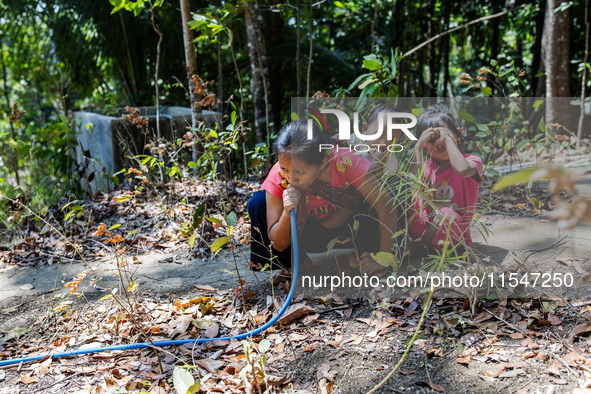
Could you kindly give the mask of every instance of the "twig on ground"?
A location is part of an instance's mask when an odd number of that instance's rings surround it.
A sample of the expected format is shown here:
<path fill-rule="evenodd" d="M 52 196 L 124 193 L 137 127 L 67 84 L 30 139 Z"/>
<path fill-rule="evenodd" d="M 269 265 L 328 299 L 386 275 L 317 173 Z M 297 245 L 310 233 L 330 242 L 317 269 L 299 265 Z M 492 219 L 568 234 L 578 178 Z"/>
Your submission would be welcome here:
<path fill-rule="evenodd" d="M 33 393 L 37 393 L 42 392 L 60 383 L 63 383 L 81 374 L 81 372 L 80 372 L 73 374 L 63 379 L 59 380 L 57 380 L 53 383 L 35 390 Z"/>

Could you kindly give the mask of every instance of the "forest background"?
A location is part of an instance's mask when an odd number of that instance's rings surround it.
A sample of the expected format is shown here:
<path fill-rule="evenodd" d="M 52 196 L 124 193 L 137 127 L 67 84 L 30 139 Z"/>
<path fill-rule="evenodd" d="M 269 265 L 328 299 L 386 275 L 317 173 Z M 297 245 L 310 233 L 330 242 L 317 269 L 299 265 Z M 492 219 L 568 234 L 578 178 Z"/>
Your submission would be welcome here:
<path fill-rule="evenodd" d="M 4 1 L 0 6 L 1 77 L 0 162 L 0 192 L 11 198 L 20 197 L 38 207 L 84 196 L 79 180 L 89 176 L 71 157 L 76 140 L 72 111 L 97 110 L 108 112 L 116 108 L 176 105 L 187 106 L 204 98 L 204 105 L 229 116 L 234 112 L 232 124 L 244 121 L 229 138 L 238 144 L 229 157 L 236 175 L 269 162 L 269 145 L 275 132 L 289 119 L 290 97 L 310 97 L 319 91 L 334 96 L 389 96 L 414 97 L 483 96 L 575 97 L 584 94 L 590 83 L 586 80 L 586 3 L 582 1 L 390 1 L 226 2 L 140 0 L 82 1 L 66 0 L 46 1 Z M 481 83 L 459 78 L 464 72 L 475 74 L 484 66 L 499 78 Z M 200 75 L 202 81 L 215 81 L 198 91 L 188 82 L 187 71 Z M 185 34 L 195 37 L 196 64 L 192 65 L 184 42 L 194 41 Z M 191 30 L 183 33 L 182 6 L 188 7 Z M 0 216 L 4 227 L 13 218 L 4 200 Z M 177 165 L 169 164 L 161 172 L 171 173 Z"/>

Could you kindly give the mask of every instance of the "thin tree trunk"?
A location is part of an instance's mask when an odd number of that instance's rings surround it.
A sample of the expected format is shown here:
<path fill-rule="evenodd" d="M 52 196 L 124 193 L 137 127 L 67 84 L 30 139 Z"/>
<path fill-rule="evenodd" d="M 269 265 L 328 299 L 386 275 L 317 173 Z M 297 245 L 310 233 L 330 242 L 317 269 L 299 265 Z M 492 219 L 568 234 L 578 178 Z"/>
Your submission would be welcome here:
<path fill-rule="evenodd" d="M 275 55 L 268 58 L 269 76 L 270 82 L 269 86 L 270 96 L 271 130 L 276 129 L 277 125 L 280 120 L 284 102 L 283 95 L 284 89 L 283 84 L 284 76 L 282 72 L 282 62 L 280 56 Z M 285 42 L 284 35 L 284 30 L 285 22 L 283 18 L 283 13 L 274 13 L 270 16 L 272 20 L 270 31 L 266 28 L 266 36 L 270 38 L 271 47 L 268 47 L 268 53 L 278 53 L 277 49 L 282 48 Z M 276 4 L 283 3 L 283 0 L 274 0 Z"/>
<path fill-rule="evenodd" d="M 4 94 L 6 102 L 7 108 L 7 112 L 11 113 L 12 107 L 9 95 L 9 89 L 7 81 L 8 77 L 7 76 L 6 65 L 4 59 L 4 54 L 0 52 L 0 54 L 2 65 L 2 74 L 4 89 Z M 13 170 L 15 174 L 17 185 L 20 185 L 20 177 L 18 171 L 18 151 L 16 145 L 13 149 Z M 14 126 L 12 120 L 10 123 L 10 131 L 11 139 L 15 142 L 17 142 L 16 137 Z"/>
<path fill-rule="evenodd" d="M 266 141 L 270 149 L 269 110 L 268 76 L 265 39 L 260 26 L 260 15 L 257 2 L 247 2 L 245 10 L 245 17 L 247 37 L 247 46 L 250 62 L 251 80 L 250 80 L 255 110 L 255 128 L 258 143 Z"/>
<path fill-rule="evenodd" d="M 587 0 L 585 7 L 585 24 L 586 28 L 585 33 L 585 45 L 584 66 L 582 79 L 581 86 L 581 99 L 580 114 L 578 123 L 577 140 L 577 149 L 580 149 L 581 141 L 583 132 L 583 128 L 585 113 L 584 108 L 586 87 L 587 65 L 589 49 L 589 28 L 590 26 L 588 18 L 588 12 L 589 0 Z"/>
<path fill-rule="evenodd" d="M 220 37 L 218 34 L 217 45 L 217 55 L 218 59 L 217 63 L 218 79 L 218 91 L 217 95 L 220 101 L 218 105 L 218 109 L 220 113 L 223 113 L 223 105 L 224 101 L 223 96 L 223 76 L 222 57 L 221 42 Z"/>
<path fill-rule="evenodd" d="M 500 25 L 500 19 L 496 18 L 491 21 L 491 25 L 492 33 L 490 45 L 491 49 L 491 59 L 498 60 L 499 50 L 499 43 L 500 33 L 499 29 Z M 499 12 L 500 5 L 497 0 L 491 0 L 493 13 Z M 487 86 L 491 88 L 491 93 L 494 97 L 495 88 L 494 84 L 490 84 Z"/>
<path fill-rule="evenodd" d="M 393 48 L 398 48 L 401 54 L 404 50 L 404 43 L 406 38 L 406 34 L 408 23 L 401 23 L 404 19 L 404 0 L 397 0 L 394 7 L 393 22 L 393 30 L 391 46 Z M 398 89 L 398 97 L 405 97 L 404 94 L 404 62 L 400 62 L 398 65 L 398 75 L 396 78 L 396 85 Z M 401 26 L 404 26 L 404 31 L 401 30 Z"/>
<path fill-rule="evenodd" d="M 449 34 L 442 40 L 443 52 L 444 53 L 443 60 L 443 65 L 442 65 L 444 73 L 443 80 L 443 92 L 448 86 L 452 95 L 453 93 L 451 90 L 450 75 L 449 68 L 450 46 L 450 42 L 451 40 Z M 443 12 L 444 16 L 444 24 L 445 30 L 449 29 L 450 18 L 451 12 L 451 6 L 449 2 L 444 2 L 444 8 Z"/>
<path fill-rule="evenodd" d="M 438 71 L 436 66 L 439 62 L 437 61 L 436 48 L 435 43 L 431 43 L 429 46 L 429 93 L 430 97 L 437 97 L 437 83 Z M 438 24 L 434 23 L 435 17 L 435 2 L 433 1 L 429 10 L 427 26 L 428 26 L 428 37 L 432 36 L 436 32 Z"/>
<path fill-rule="evenodd" d="M 547 6 L 545 15 L 544 32 L 542 43 L 544 61 L 547 72 L 546 77 L 546 125 L 558 122 L 561 109 L 559 103 L 552 98 L 559 97 L 570 97 L 569 80 L 569 74 L 570 63 L 569 50 L 570 16 L 570 7 L 563 11 L 555 12 L 555 9 L 567 0 L 547 0 Z"/>
<path fill-rule="evenodd" d="M 309 102 L 310 92 L 310 86 L 311 70 L 313 58 L 313 20 L 312 3 L 310 0 L 309 7 L 309 13 L 308 17 L 309 17 L 309 50 L 308 67 L 307 72 L 306 95 L 306 106 Z"/>
<path fill-rule="evenodd" d="M 378 15 L 378 0 L 375 0 L 374 12 L 374 16 L 371 27 L 371 35 L 372 39 L 371 44 L 371 48 L 370 53 L 375 53 L 376 37 L 376 26 Z"/>
<path fill-rule="evenodd" d="M 180 0 L 180 4 L 182 17 L 184 43 L 185 49 L 185 58 L 189 90 L 191 114 L 191 127 L 194 129 L 198 127 L 198 123 L 202 118 L 202 112 L 201 107 L 197 106 L 197 102 L 201 101 L 201 97 L 195 93 L 195 83 L 192 76 L 197 75 L 197 64 L 193 30 L 190 29 L 188 23 L 191 19 L 191 12 L 189 0 Z M 192 147 L 192 161 L 196 163 L 199 157 L 196 132 L 193 130 L 194 138 L 194 144 Z"/>
<path fill-rule="evenodd" d="M 137 98 L 137 88 L 132 58 L 131 54 L 130 47 L 127 35 L 126 28 L 123 17 L 123 10 L 118 11 L 120 19 L 121 28 L 123 33 L 127 55 L 129 79 L 131 87 L 131 91 L 133 92 L 133 96 Z"/>
<path fill-rule="evenodd" d="M 296 97 L 301 97 L 301 25 L 300 27 L 301 21 L 301 0 L 297 0 L 296 26 L 296 38 L 297 42 L 296 47 L 296 62 L 297 90 L 296 88 L 297 93 Z"/>
<path fill-rule="evenodd" d="M 155 32 L 158 34 L 159 38 L 157 46 L 157 50 L 156 67 L 154 77 L 156 101 L 155 99 L 156 109 L 156 118 L 157 140 L 158 151 L 160 162 L 164 161 L 163 160 L 161 151 L 159 147 L 161 137 L 160 126 L 160 116 L 159 93 L 159 77 L 160 55 L 161 44 L 163 40 L 163 35 L 157 24 L 155 22 L 155 14 L 152 6 L 150 9 L 152 26 Z M 160 177 L 161 182 L 164 182 L 164 176 L 162 170 L 160 166 Z"/>
<path fill-rule="evenodd" d="M 545 73 L 544 64 L 542 56 L 542 43 L 545 18 L 545 1 L 540 1 L 540 9 L 536 15 L 535 36 L 534 43 L 531 50 L 533 56 L 530 81 L 530 89 L 529 96 L 534 97 L 541 97 L 545 95 Z"/>

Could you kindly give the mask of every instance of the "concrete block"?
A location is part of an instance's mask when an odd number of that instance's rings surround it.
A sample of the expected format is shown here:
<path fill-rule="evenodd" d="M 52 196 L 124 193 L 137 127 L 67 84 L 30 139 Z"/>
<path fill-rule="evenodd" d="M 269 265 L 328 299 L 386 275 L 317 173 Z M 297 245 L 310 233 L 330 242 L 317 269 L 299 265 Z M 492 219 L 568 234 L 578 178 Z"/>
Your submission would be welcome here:
<path fill-rule="evenodd" d="M 76 159 L 86 175 L 81 181 L 83 188 L 92 194 L 98 191 L 107 191 L 114 186 L 111 180 L 113 174 L 125 168 L 138 165 L 133 160 L 133 156 L 151 154 L 143 149 L 147 143 L 156 139 L 156 107 L 139 107 L 141 117 L 148 117 L 148 124 L 147 131 L 141 130 L 122 117 L 127 111 L 123 108 L 108 112 L 100 111 L 74 112 L 74 116 L 77 133 L 78 145 L 76 149 Z M 161 137 L 166 140 L 172 142 L 183 136 L 191 122 L 191 115 L 190 108 L 175 106 L 162 106 L 160 112 L 160 127 Z M 222 114 L 218 112 L 203 110 L 203 119 L 208 127 L 214 127 L 216 122 L 221 125 Z"/>

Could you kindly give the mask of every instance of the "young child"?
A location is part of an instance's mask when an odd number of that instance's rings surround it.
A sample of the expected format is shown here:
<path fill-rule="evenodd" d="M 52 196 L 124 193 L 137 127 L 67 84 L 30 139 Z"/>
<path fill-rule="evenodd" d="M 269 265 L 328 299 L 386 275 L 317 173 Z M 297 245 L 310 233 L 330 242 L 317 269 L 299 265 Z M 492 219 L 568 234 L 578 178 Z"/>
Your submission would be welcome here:
<path fill-rule="evenodd" d="M 417 119 L 416 133 L 418 140 L 415 145 L 415 152 L 410 170 L 415 174 L 419 174 L 428 186 L 436 190 L 432 201 L 435 206 L 426 202 L 416 190 L 413 199 L 414 212 L 410 215 L 409 234 L 417 243 L 432 249 L 441 250 L 449 230 L 450 244 L 448 250 L 464 241 L 469 246 L 473 245 L 469 228 L 475 211 L 481 179 L 482 160 L 476 155 L 464 154 L 459 151 L 458 144 L 462 136 L 461 131 L 447 106 L 440 103 L 426 109 Z"/>

